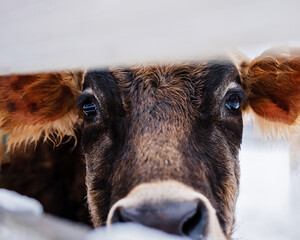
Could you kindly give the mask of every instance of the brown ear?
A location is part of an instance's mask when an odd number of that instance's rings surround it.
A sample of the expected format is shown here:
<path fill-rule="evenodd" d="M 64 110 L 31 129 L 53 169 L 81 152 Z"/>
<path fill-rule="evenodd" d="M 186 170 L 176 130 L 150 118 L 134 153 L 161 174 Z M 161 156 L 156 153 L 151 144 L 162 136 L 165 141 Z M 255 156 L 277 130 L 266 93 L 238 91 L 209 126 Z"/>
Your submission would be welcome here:
<path fill-rule="evenodd" d="M 58 145 L 64 136 L 75 136 L 74 129 L 75 124 L 79 121 L 78 111 L 76 108 L 76 101 L 81 89 L 83 75 L 82 72 L 61 72 L 59 73 L 49 73 L 22 75 L 0 76 L 0 128 L 3 134 L 10 134 L 10 138 L 8 144 L 9 148 L 14 147 L 23 143 L 34 142 L 38 141 L 42 136 L 45 140 L 49 139 Z"/>
<path fill-rule="evenodd" d="M 300 111 L 300 49 L 290 49 L 288 50 L 270 50 L 253 60 L 248 66 L 242 66 L 244 74 L 242 77 L 247 96 L 247 102 L 254 112 L 261 117 L 269 121 L 287 125 L 296 125 Z"/>

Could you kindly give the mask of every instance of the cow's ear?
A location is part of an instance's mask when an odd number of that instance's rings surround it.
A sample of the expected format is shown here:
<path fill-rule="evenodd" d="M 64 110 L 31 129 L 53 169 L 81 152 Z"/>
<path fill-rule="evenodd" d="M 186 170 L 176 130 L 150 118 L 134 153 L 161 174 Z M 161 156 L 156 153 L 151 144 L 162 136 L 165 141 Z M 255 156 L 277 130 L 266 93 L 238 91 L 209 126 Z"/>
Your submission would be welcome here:
<path fill-rule="evenodd" d="M 76 137 L 74 130 L 76 124 L 80 122 L 79 112 L 76 106 L 77 98 L 81 90 L 83 75 L 82 71 L 76 72 L 44 73 L 40 74 L 20 75 L 0 76 L 0 128 L 2 134 L 9 134 L 8 148 L 10 149 L 23 144 L 27 145 L 30 142 L 36 142 L 40 139 L 49 140 L 55 144 L 59 144 L 65 136 L 72 136 Z"/>
<path fill-rule="evenodd" d="M 294 126 L 299 123 L 300 103 L 300 49 L 273 49 L 265 52 L 260 56 L 255 59 L 248 64 L 242 65 L 242 76 L 244 87 L 246 91 L 248 105 L 260 118 L 269 122 L 273 122 L 277 126 Z M 268 125 L 265 123 L 264 127 Z"/>

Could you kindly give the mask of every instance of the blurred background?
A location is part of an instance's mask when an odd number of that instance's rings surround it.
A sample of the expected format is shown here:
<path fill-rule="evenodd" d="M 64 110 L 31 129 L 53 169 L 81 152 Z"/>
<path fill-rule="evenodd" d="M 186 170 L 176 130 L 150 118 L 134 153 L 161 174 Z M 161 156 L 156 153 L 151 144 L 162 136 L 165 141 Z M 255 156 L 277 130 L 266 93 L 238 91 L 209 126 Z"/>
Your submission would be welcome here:
<path fill-rule="evenodd" d="M 240 192 L 236 212 L 236 231 L 234 235 L 234 239 L 256 240 L 259 239 L 263 240 L 270 239 L 282 240 L 287 239 L 298 239 L 300 235 L 300 230 L 298 226 L 300 222 L 300 180 L 299 169 L 292 168 L 290 164 L 291 156 L 293 152 L 298 151 L 297 156 L 298 162 L 300 158 L 299 153 L 299 138 L 297 141 L 298 144 L 297 149 L 291 148 L 290 144 L 285 140 L 265 140 L 256 132 L 251 123 L 248 123 L 245 127 L 242 146 L 240 154 L 241 172 L 241 179 Z"/>

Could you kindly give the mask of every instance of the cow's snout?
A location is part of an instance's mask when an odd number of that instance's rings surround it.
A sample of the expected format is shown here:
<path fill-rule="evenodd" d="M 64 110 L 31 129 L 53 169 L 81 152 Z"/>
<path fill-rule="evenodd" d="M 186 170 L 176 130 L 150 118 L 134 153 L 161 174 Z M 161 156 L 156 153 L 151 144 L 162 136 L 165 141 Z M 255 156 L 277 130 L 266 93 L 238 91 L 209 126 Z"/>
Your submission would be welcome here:
<path fill-rule="evenodd" d="M 152 183 L 142 184 L 133 189 L 127 196 L 114 204 L 111 209 L 108 216 L 108 225 L 115 223 L 126 222 L 134 222 L 169 233 L 174 234 L 188 236 L 194 239 L 226 239 L 218 221 L 215 210 L 206 197 L 183 184 L 175 181 L 166 181 L 158 183 Z"/>
<path fill-rule="evenodd" d="M 207 224 L 207 209 L 204 203 L 200 200 L 196 201 L 184 202 L 173 202 L 167 201 L 154 204 L 145 204 L 140 206 L 134 207 L 123 207 L 121 206 L 116 209 L 112 218 L 112 222 L 133 222 L 142 224 L 146 226 L 162 230 L 169 233 L 180 235 L 185 235 L 189 236 L 194 232 L 203 233 Z"/>

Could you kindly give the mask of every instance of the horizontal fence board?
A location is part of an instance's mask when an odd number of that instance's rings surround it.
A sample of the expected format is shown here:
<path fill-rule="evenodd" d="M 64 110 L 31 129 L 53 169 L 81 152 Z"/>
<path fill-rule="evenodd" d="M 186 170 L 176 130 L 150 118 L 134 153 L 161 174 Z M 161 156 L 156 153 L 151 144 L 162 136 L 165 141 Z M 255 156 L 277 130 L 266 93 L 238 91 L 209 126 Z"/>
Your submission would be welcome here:
<path fill-rule="evenodd" d="M 300 22 L 299 7 L 299 1 L 287 0 L 275 1 L 271 0 L 263 1 L 259 0 L 245 1 L 234 0 L 224 1 L 193 1 L 155 0 L 151 1 L 133 0 L 129 1 L 113 0 L 100 1 L 96 0 L 83 1 L 75 0 L 55 0 L 51 1 L 29 0 L 0 1 L 0 27 L 1 31 L 0 44 L 0 74 L 20 73 L 94 67 L 160 62 L 194 60 L 200 57 L 218 53 L 240 46 L 254 46 L 267 43 L 285 44 L 300 39 L 300 32 L 298 28 Z"/>
<path fill-rule="evenodd" d="M 9 240 L 13 239 L 24 240 L 62 240 L 66 239 L 79 240 L 85 240 L 88 234 L 91 229 L 89 227 L 79 224 L 74 223 L 64 220 L 45 214 L 38 215 L 30 213 L 14 212 L 9 211 L 0 207 L 0 238 L 3 240 Z"/>

